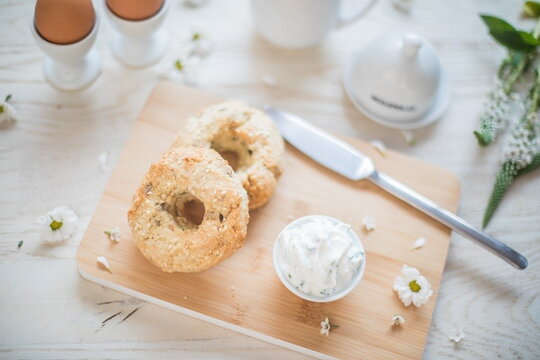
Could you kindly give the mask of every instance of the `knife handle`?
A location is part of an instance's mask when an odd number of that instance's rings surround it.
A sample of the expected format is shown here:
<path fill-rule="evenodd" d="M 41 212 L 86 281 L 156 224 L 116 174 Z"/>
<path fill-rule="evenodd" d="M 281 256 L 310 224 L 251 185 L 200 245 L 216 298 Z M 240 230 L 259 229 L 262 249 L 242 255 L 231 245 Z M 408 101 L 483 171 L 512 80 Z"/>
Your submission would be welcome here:
<path fill-rule="evenodd" d="M 459 234 L 474 241 L 479 245 L 498 256 L 516 268 L 523 270 L 528 266 L 528 262 L 526 258 L 505 244 L 490 236 L 475 229 L 463 219 L 438 205 L 429 199 L 418 193 L 396 180 L 386 174 L 375 171 L 367 178 L 381 188 L 397 197 L 452 229 Z"/>

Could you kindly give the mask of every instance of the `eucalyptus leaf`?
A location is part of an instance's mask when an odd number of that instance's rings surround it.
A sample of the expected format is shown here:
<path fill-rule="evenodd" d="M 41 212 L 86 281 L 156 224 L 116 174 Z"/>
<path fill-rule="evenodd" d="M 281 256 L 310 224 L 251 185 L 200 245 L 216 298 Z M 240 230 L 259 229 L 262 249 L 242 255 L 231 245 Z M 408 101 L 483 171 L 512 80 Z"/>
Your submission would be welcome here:
<path fill-rule="evenodd" d="M 540 40 L 536 39 L 533 35 L 527 32 L 515 29 L 512 25 L 502 19 L 488 15 L 480 15 L 483 21 L 489 30 L 489 34 L 499 43 L 509 49 L 524 52 L 531 52 L 535 50 L 538 45 L 540 45 Z"/>
<path fill-rule="evenodd" d="M 526 1 L 523 6 L 523 13 L 527 16 L 536 18 L 540 16 L 540 3 L 535 1 Z"/>

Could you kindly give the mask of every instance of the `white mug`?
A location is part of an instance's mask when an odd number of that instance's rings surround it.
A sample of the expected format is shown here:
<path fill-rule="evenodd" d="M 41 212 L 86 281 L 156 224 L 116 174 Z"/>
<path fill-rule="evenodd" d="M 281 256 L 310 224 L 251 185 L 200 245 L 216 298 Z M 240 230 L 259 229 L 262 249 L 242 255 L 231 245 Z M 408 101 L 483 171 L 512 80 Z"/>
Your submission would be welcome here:
<path fill-rule="evenodd" d="M 260 35 L 272 44 L 286 48 L 308 48 L 320 44 L 332 30 L 355 20 L 366 14 L 376 0 L 364 0 L 365 4 L 354 13 L 347 16 L 341 13 L 342 0 L 252 0 L 251 8 L 256 27 Z"/>

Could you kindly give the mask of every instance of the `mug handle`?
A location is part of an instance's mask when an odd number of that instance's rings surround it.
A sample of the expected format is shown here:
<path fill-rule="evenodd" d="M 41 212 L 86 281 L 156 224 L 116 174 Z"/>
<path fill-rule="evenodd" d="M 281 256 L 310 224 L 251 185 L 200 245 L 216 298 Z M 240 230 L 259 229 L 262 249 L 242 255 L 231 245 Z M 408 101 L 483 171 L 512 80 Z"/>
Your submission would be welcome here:
<path fill-rule="evenodd" d="M 341 27 L 350 23 L 358 19 L 366 14 L 371 8 L 377 0 L 368 0 L 365 6 L 364 6 L 359 9 L 354 13 L 351 15 L 345 16 L 341 13 L 339 16 L 336 26 L 336 28 Z"/>

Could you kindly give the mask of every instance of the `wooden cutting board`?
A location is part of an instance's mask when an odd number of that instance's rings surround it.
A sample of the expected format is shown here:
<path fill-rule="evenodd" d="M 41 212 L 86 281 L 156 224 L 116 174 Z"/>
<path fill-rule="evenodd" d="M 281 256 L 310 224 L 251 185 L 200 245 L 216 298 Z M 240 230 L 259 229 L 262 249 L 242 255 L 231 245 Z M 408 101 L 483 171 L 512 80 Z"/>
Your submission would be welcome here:
<path fill-rule="evenodd" d="M 138 250 L 131 238 L 126 215 L 133 194 L 151 163 L 157 161 L 184 126 L 187 118 L 202 108 L 224 100 L 218 96 L 169 83 L 162 83 L 155 88 L 134 127 L 79 247 L 77 259 L 82 276 L 95 282 L 143 299 L 242 333 L 318 357 L 381 359 L 419 359 L 422 355 L 436 301 L 450 240 L 450 233 L 448 229 L 366 181 L 352 182 L 329 171 L 289 146 L 284 157 L 284 172 L 274 196 L 267 205 L 251 213 L 246 243 L 238 252 L 214 268 L 197 274 L 168 274 L 151 265 Z M 366 250 L 366 268 L 363 280 L 353 292 L 339 301 L 324 304 L 305 301 L 290 293 L 279 281 L 272 264 L 272 248 L 278 232 L 292 219 L 311 214 L 329 215 L 350 224 L 362 239 Z M 358 140 L 345 139 L 375 160 L 378 168 L 453 211 L 457 208 L 459 196 L 459 181 L 454 175 L 433 165 L 390 151 L 384 157 L 371 146 Z M 403 264 L 417 267 L 433 285 L 434 294 L 430 302 L 421 308 L 405 308 L 392 290 L 392 285 Z M 319 334 L 320 322 L 326 317 L 341 327 L 331 331 L 329 337 Z M 119 226 L 123 234 L 120 243 L 112 244 L 104 234 L 104 230 Z M 366 233 L 360 228 L 364 216 L 375 217 L 377 225 L 373 232 Z M 407 320 L 403 328 L 391 328 L 391 317 L 399 313 Z M 97 256 L 107 256 L 112 269 L 112 274 L 97 266 Z M 427 245 L 419 250 L 409 250 L 416 238 L 427 237 Z"/>

